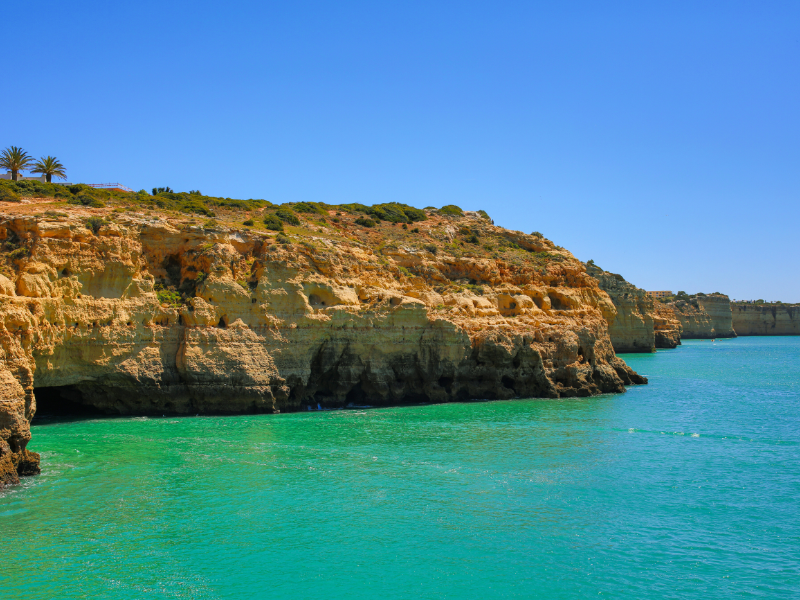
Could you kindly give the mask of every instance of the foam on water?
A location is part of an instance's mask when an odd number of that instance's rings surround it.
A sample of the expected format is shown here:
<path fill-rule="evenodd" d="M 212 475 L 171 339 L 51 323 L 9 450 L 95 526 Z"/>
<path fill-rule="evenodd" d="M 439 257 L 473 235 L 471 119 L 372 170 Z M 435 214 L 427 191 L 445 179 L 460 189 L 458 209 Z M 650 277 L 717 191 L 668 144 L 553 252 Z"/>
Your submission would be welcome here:
<path fill-rule="evenodd" d="M 46 421 L 34 426 L 31 449 L 42 452 L 43 474 L 0 494 L 0 527 L 3 543 L 0 582 L 3 597 L 32 599 L 69 598 L 470 598 L 800 598 L 800 522 L 796 516 L 800 485 L 800 338 L 746 338 L 713 343 L 699 341 L 653 355 L 626 355 L 625 359 L 652 382 L 619 395 L 563 400 L 526 400 L 235 417 L 131 418 Z"/>

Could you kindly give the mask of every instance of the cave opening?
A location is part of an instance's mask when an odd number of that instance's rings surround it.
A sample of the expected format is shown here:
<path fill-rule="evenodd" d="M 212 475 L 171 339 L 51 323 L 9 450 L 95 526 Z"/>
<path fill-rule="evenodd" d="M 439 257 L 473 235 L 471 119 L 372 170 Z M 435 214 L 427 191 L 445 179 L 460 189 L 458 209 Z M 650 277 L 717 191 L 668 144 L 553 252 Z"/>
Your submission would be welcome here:
<path fill-rule="evenodd" d="M 32 423 L 54 417 L 84 417 L 106 414 L 97 408 L 87 403 L 78 385 L 65 385 L 67 386 L 37 387 L 33 389 L 36 401 L 36 412 Z"/>

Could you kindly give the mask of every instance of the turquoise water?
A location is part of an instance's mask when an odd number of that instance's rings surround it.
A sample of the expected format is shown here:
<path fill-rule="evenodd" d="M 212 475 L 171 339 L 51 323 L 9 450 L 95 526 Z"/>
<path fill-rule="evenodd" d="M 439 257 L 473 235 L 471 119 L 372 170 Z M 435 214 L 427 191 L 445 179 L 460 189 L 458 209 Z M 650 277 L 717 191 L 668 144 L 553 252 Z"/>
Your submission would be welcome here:
<path fill-rule="evenodd" d="M 98 419 L 36 424 L 31 448 L 42 453 L 43 474 L 0 495 L 0 598 L 323 598 L 328 599 L 461 598 L 787 598 L 800 596 L 800 337 L 687 342 L 676 350 L 624 357 L 634 369 L 650 377 L 650 385 L 632 388 L 626 394 L 571 400 L 526 400 L 268 416 Z"/>

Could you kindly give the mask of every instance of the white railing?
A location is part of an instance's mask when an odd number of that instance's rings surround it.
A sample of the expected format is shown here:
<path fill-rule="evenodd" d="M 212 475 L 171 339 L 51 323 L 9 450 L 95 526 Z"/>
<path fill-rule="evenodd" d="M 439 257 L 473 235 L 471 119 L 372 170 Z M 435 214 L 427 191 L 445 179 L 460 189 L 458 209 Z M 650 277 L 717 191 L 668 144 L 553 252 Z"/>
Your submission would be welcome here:
<path fill-rule="evenodd" d="M 121 184 L 117 183 L 101 183 L 99 184 L 85 184 L 88 186 L 93 188 L 112 189 L 119 189 L 128 192 L 133 192 L 134 190 Z"/>

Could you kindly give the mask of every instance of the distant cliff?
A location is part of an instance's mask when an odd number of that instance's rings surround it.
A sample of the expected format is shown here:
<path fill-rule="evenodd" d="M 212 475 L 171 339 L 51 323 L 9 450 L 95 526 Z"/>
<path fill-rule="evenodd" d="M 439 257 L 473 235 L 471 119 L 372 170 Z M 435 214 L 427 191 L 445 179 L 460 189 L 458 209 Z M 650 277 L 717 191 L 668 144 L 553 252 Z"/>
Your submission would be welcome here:
<path fill-rule="evenodd" d="M 609 333 L 615 353 L 633 353 L 654 352 L 656 347 L 654 329 L 654 302 L 643 290 L 628 282 L 620 275 L 605 271 L 590 261 L 586 266 L 587 273 L 598 281 L 600 289 L 608 294 L 616 309 L 616 314 L 605 315 L 608 323 Z"/>
<path fill-rule="evenodd" d="M 728 296 L 723 294 L 697 294 L 685 300 L 681 299 L 664 305 L 666 315 L 668 310 L 672 309 L 674 316 L 680 323 L 682 331 L 680 336 L 684 339 L 708 339 L 737 337 L 733 326 L 730 300 Z"/>
<path fill-rule="evenodd" d="M 733 327 L 738 335 L 742 336 L 765 335 L 800 335 L 800 305 L 794 304 L 754 304 L 738 303 L 731 303 Z"/>

